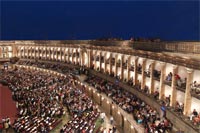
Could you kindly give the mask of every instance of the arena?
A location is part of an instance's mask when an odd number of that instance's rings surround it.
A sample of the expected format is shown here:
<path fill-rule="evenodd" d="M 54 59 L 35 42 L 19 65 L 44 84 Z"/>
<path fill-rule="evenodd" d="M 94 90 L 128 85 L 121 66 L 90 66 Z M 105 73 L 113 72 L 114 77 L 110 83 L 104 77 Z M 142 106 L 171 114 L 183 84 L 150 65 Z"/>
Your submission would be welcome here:
<path fill-rule="evenodd" d="M 146 132 L 150 133 L 159 132 L 174 132 L 178 131 L 188 133 L 198 133 L 200 130 L 200 65 L 199 59 L 200 49 L 200 42 L 135 42 L 130 40 L 122 41 L 111 40 L 109 41 L 91 40 L 57 41 L 31 41 L 0 41 L 1 83 L 1 94 L 3 89 L 11 90 L 12 94 L 8 99 L 13 99 L 16 105 L 15 117 L 10 116 L 11 121 L 10 125 L 13 131 L 20 132 L 79 132 L 83 133 L 88 132 L 103 132 L 108 129 L 110 132 L 139 133 Z M 5 122 L 6 116 L 2 113 L 6 108 L 4 98 L 1 104 L 2 111 L 1 112 L 2 126 Z"/>

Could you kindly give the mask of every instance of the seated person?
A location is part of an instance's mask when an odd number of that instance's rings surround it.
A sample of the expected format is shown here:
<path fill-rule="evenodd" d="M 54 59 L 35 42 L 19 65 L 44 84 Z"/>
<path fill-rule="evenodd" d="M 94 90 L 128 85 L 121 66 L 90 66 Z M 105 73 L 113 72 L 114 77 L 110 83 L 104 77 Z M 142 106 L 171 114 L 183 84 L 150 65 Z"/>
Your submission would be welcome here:
<path fill-rule="evenodd" d="M 190 120 L 193 120 L 193 118 L 198 116 L 198 113 L 195 108 L 190 116 Z"/>

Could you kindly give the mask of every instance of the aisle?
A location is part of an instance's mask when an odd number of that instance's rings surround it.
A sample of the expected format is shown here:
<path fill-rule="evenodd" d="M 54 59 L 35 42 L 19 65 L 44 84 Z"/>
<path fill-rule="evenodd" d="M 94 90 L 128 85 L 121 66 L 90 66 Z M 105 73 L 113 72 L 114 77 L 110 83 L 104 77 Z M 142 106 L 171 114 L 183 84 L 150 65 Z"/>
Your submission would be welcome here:
<path fill-rule="evenodd" d="M 69 112 L 68 112 L 66 107 L 64 107 L 65 114 L 59 119 L 63 119 L 62 120 L 60 124 L 56 126 L 57 127 L 50 132 L 51 133 L 59 133 L 60 132 L 60 128 L 61 130 L 62 128 L 66 123 L 67 125 L 67 123 L 70 119 Z"/>
<path fill-rule="evenodd" d="M 10 89 L 6 86 L 3 86 L 1 83 L 0 85 L 0 120 L 1 122 L 2 118 L 9 117 L 11 119 L 11 123 L 13 123 L 15 118 L 16 118 L 17 111 L 16 107 L 16 103 L 15 102 L 12 98 L 12 93 Z"/>

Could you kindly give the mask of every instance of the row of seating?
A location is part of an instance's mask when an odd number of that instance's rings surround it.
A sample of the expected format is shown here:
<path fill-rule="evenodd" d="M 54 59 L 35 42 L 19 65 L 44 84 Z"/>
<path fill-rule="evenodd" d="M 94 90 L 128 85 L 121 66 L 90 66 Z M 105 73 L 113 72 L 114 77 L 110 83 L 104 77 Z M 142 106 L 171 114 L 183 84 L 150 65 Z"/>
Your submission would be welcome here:
<path fill-rule="evenodd" d="M 108 96 L 118 105 L 124 110 L 129 113 L 133 114 L 133 118 L 135 119 L 137 123 L 142 124 L 143 124 L 147 132 L 151 132 L 160 131 L 164 132 L 167 130 L 171 130 L 172 128 L 172 123 L 164 116 L 160 116 L 160 114 L 154 109 L 145 103 L 143 101 L 133 94 L 126 91 L 122 88 L 121 88 L 116 84 L 114 84 L 98 77 L 92 76 L 93 75 L 89 76 L 86 82 L 97 89 L 100 93 L 104 93 Z"/>
<path fill-rule="evenodd" d="M 60 132 L 91 132 L 94 130 L 95 126 L 95 122 L 99 115 L 100 114 L 96 106 L 92 101 L 84 92 L 84 86 L 81 86 L 75 82 L 74 78 L 69 76 L 64 78 L 68 78 L 68 82 L 65 82 L 64 89 L 65 92 L 61 99 L 63 105 L 67 107 L 68 111 L 69 112 L 71 117 L 69 122 L 64 125 Z M 21 61 L 19 64 L 24 65 L 28 65 L 42 68 L 54 70 L 58 70 L 63 73 L 69 73 L 69 72 L 72 73 L 78 70 L 71 68 L 73 69 L 68 68 L 58 64 L 46 63 L 30 61 L 26 62 Z M 66 72 L 66 68 L 68 71 Z"/>

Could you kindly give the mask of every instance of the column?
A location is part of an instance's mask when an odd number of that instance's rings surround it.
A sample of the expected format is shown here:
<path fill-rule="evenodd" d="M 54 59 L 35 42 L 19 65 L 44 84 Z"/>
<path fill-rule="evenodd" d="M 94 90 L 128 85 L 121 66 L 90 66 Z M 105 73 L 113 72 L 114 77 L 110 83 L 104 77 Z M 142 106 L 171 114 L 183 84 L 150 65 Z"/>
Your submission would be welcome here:
<path fill-rule="evenodd" d="M 121 72 L 121 80 L 124 80 L 124 70 L 123 65 L 124 59 L 124 55 L 122 55 L 121 58 L 121 62 L 120 66 Z"/>
<path fill-rule="evenodd" d="M 42 52 L 41 59 L 45 59 L 45 50 L 46 49 L 42 48 Z"/>
<path fill-rule="evenodd" d="M 38 59 L 39 47 L 36 47 L 35 52 L 35 58 Z"/>
<path fill-rule="evenodd" d="M 138 57 L 135 57 L 134 62 L 134 80 L 133 78 L 134 82 L 134 85 L 138 84 L 137 83 L 137 78 L 138 80 L 137 75 L 137 67 L 138 61 Z"/>
<path fill-rule="evenodd" d="M 34 47 L 34 59 L 36 59 L 36 47 Z"/>
<path fill-rule="evenodd" d="M 127 59 L 127 77 L 126 78 L 128 82 L 130 78 L 130 61 L 131 57 L 130 55 Z"/>
<path fill-rule="evenodd" d="M 46 50 L 47 50 L 47 58 L 49 61 L 50 51 L 49 46 Z"/>
<path fill-rule="evenodd" d="M 42 57 L 41 58 L 42 54 L 42 49 L 43 48 L 39 47 L 38 52 L 38 59 L 41 59 Z"/>
<path fill-rule="evenodd" d="M 159 99 L 162 100 L 164 99 L 165 93 L 165 87 L 164 83 L 165 77 L 165 73 L 166 69 L 165 71 L 166 67 L 166 63 L 162 62 L 164 63 L 160 63 L 161 67 L 161 73 L 160 78 L 159 91 Z"/>
<path fill-rule="evenodd" d="M 27 59 L 29 56 L 29 46 L 27 49 Z"/>
<path fill-rule="evenodd" d="M 187 72 L 187 76 L 186 87 L 185 95 L 184 104 L 184 112 L 183 110 L 184 115 L 188 115 L 187 116 L 191 114 L 191 105 L 192 97 L 190 91 L 191 93 L 191 84 L 193 81 L 193 69 L 186 68 Z"/>
<path fill-rule="evenodd" d="M 74 54 L 75 56 L 74 47 L 72 50 L 72 62 L 74 65 L 75 59 Z"/>
<path fill-rule="evenodd" d="M 153 61 L 151 62 L 150 73 L 150 87 L 149 85 L 150 89 L 150 94 L 153 94 L 154 92 L 154 88 L 155 90 L 154 85 L 154 76 L 153 72 L 155 68 L 155 62 Z"/>
<path fill-rule="evenodd" d="M 17 47 L 17 57 L 21 58 L 21 47 Z M 0 55 L 1 58 L 3 56 L 1 55 Z M 1 48 L 0 50 L 1 52 Z"/>
<path fill-rule="evenodd" d="M 64 51 L 64 62 L 66 62 L 66 49 L 65 47 L 63 53 Z"/>
<path fill-rule="evenodd" d="M 58 47 L 56 50 L 56 61 L 58 61 Z"/>
<path fill-rule="evenodd" d="M 45 59 L 45 50 L 43 46 L 42 53 L 42 59 Z"/>
<path fill-rule="evenodd" d="M 33 57 L 33 47 L 31 47 L 30 50 L 30 59 L 34 58 Z"/>
<path fill-rule="evenodd" d="M 88 60 L 88 66 L 86 67 L 91 68 L 91 50 L 87 50 Z"/>
<path fill-rule="evenodd" d="M 52 53 L 52 58 L 53 56 L 52 60 L 56 59 L 55 58 L 55 48 L 53 46 Z"/>
<path fill-rule="evenodd" d="M 54 57 L 55 51 L 54 47 L 53 46 L 52 51 L 51 60 L 54 60 L 55 56 Z M 52 59 L 52 57 L 53 57 L 53 58 Z"/>
<path fill-rule="evenodd" d="M 48 46 L 47 51 L 47 59 L 50 60 L 50 48 Z"/>
<path fill-rule="evenodd" d="M 23 59 L 25 56 L 25 46 L 23 49 Z"/>
<path fill-rule="evenodd" d="M 106 64 L 107 59 L 106 61 L 107 57 L 107 53 L 105 51 L 104 56 L 104 73 L 106 73 L 107 67 L 107 62 Z"/>
<path fill-rule="evenodd" d="M 178 66 L 174 65 L 173 67 L 172 76 L 172 92 L 170 102 L 170 106 L 174 106 L 176 103 L 177 92 L 176 85 L 176 81 L 175 74 L 177 74 Z"/>
<path fill-rule="evenodd" d="M 60 60 L 62 63 L 63 59 L 63 47 L 60 47 Z"/>
<path fill-rule="evenodd" d="M 109 62 L 109 69 L 110 67 L 109 74 L 113 73 L 112 72 L 112 61 L 111 63 L 112 59 L 112 53 L 110 53 Z"/>
<path fill-rule="evenodd" d="M 48 60 L 49 60 L 49 56 L 50 53 L 49 48 L 46 48 L 46 55 L 48 55 L 46 58 Z"/>
<path fill-rule="evenodd" d="M 117 68 L 118 57 L 118 53 L 116 53 L 115 56 L 115 68 L 114 75 L 116 78 L 117 75 L 118 66 Z"/>
<path fill-rule="evenodd" d="M 83 52 L 81 48 L 79 51 L 79 65 L 82 66 L 83 66 Z"/>
<path fill-rule="evenodd" d="M 63 49 L 64 48 L 60 47 L 60 60 L 62 63 L 63 59 Z"/>
<path fill-rule="evenodd" d="M 65 49 L 66 48 L 62 47 L 62 57 L 61 61 L 64 62 L 65 62 Z"/>
<path fill-rule="evenodd" d="M 43 51 L 43 47 L 41 47 L 40 50 L 41 51 L 40 54 L 40 59 L 43 59 L 43 55 L 44 55 Z"/>
<path fill-rule="evenodd" d="M 94 59 L 94 70 L 97 70 L 97 60 L 96 62 L 97 56 L 97 50 L 95 50 Z"/>
<path fill-rule="evenodd" d="M 145 89 L 144 88 L 146 84 L 145 70 L 146 64 L 146 59 L 145 58 L 141 61 L 143 62 L 142 65 L 142 78 L 141 85 L 141 89 Z"/>
<path fill-rule="evenodd" d="M 76 62 L 77 56 L 76 57 L 77 53 L 75 52 L 77 52 L 75 48 L 74 57 L 74 64 L 78 63 Z"/>
<path fill-rule="evenodd" d="M 67 61 L 69 64 L 70 60 L 70 48 L 68 48 L 67 53 L 68 57 L 67 55 Z"/>
<path fill-rule="evenodd" d="M 76 49 L 75 60 L 77 61 L 75 61 L 77 65 L 78 63 L 78 50 Z M 82 60 L 82 64 L 83 66 L 83 62 Z M 80 58 L 80 55 L 79 56 Z"/>
<path fill-rule="evenodd" d="M 100 50 L 99 55 L 99 70 L 101 71 L 102 66 L 101 57 L 102 54 Z"/>

